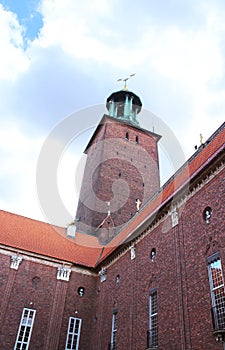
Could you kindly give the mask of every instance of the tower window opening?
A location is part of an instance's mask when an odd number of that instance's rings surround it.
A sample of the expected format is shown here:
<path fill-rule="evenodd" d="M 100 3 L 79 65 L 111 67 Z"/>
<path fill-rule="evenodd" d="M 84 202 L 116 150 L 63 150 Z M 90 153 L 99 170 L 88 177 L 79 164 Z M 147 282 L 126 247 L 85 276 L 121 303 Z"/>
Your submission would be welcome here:
<path fill-rule="evenodd" d="M 129 133 L 127 131 L 126 134 L 125 139 L 128 140 L 129 140 Z"/>
<path fill-rule="evenodd" d="M 139 139 L 137 135 L 136 136 L 136 144 L 140 143 L 139 142 Z"/>

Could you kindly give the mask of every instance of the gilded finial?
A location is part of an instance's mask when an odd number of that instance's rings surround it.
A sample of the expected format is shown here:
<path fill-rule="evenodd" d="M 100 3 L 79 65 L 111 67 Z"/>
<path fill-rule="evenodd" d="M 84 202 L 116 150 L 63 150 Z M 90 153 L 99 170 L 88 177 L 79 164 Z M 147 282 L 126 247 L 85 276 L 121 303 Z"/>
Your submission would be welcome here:
<path fill-rule="evenodd" d="M 200 143 L 202 146 L 203 142 L 203 137 L 201 133 L 200 134 Z"/>
<path fill-rule="evenodd" d="M 125 78 L 121 78 L 117 80 L 118 82 L 123 81 L 124 83 L 123 91 L 124 90 L 128 90 L 127 85 L 127 80 L 131 79 L 135 74 L 135 73 L 131 74 L 130 75 L 130 76 Z"/>

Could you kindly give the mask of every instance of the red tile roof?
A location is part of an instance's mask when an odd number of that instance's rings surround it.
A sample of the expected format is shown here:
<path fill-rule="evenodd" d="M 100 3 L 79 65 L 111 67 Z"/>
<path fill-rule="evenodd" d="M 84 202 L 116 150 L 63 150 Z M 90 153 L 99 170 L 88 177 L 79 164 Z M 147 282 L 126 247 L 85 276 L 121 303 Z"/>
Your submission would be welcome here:
<path fill-rule="evenodd" d="M 78 233 L 76 235 L 76 240 L 66 237 L 66 232 L 65 228 L 55 226 L 4 211 L 0 211 L 0 244 L 22 250 L 57 259 L 91 267 L 95 265 L 101 252 L 102 248 L 98 243 L 98 240 L 94 237 L 92 237 Z"/>
<path fill-rule="evenodd" d="M 145 222 L 167 202 L 191 180 L 224 148 L 225 136 L 225 126 L 212 138 L 208 144 L 193 156 L 181 170 L 176 173 L 174 179 L 168 182 L 160 192 L 147 204 L 140 211 L 106 247 L 99 245 L 97 238 L 76 232 L 76 239 L 66 238 L 66 229 L 31 219 L 4 211 L 0 211 L 0 244 L 6 246 L 48 257 L 62 260 L 89 267 L 94 267 L 100 261 L 102 261 L 120 245 L 124 242 Z"/>

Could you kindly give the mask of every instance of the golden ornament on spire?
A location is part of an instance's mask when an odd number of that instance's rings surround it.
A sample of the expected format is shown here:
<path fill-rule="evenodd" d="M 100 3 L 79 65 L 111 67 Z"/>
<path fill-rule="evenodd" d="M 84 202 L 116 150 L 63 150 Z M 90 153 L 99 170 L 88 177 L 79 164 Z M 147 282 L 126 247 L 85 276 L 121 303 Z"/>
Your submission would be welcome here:
<path fill-rule="evenodd" d="M 131 79 L 135 74 L 135 73 L 131 74 L 130 75 L 130 76 L 125 78 L 121 78 L 117 80 L 118 82 L 123 81 L 124 83 L 123 91 L 124 90 L 128 90 L 127 85 L 127 80 Z"/>

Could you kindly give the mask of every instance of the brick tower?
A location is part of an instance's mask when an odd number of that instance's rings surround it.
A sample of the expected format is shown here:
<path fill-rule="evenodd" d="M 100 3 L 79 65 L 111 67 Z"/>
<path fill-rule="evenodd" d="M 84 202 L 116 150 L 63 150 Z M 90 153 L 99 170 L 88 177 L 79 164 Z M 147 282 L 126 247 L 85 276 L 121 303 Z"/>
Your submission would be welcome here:
<path fill-rule="evenodd" d="M 122 226 L 136 214 L 141 206 L 159 189 L 159 168 L 157 143 L 161 136 L 141 128 L 137 119 L 137 114 L 140 112 L 142 105 L 140 98 L 132 92 L 124 89 L 120 91 L 113 93 L 108 97 L 106 104 L 109 114 L 103 116 L 85 150 L 87 157 L 86 163 L 76 216 L 76 227 L 78 231 L 98 236 L 101 243 L 109 242 L 115 236 Z"/>

